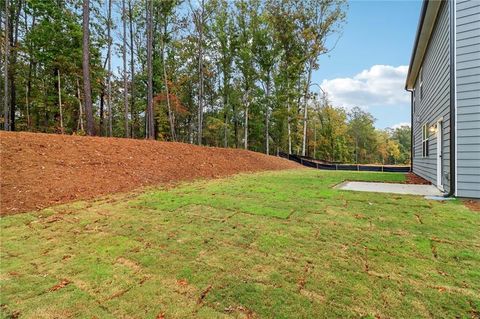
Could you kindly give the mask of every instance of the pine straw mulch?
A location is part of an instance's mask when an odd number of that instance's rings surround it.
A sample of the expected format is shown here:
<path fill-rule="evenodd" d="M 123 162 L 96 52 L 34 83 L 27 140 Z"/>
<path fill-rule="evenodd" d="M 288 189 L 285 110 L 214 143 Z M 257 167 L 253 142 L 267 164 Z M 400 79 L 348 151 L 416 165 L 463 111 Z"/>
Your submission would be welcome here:
<path fill-rule="evenodd" d="M 463 201 L 464 205 L 472 211 L 476 212 L 480 212 L 480 200 L 478 199 L 464 199 Z"/>
<path fill-rule="evenodd" d="M 302 166 L 285 159 L 245 150 L 195 146 L 191 144 L 115 138 L 89 137 L 19 132 L 1 132 L 1 170 L 0 215 L 12 214 L 35 210 L 61 203 L 90 198 L 111 193 L 129 191 L 143 186 L 165 184 L 202 178 L 218 178 L 242 172 L 249 172 L 298 168 Z"/>
<path fill-rule="evenodd" d="M 414 173 L 410 172 L 406 174 L 406 178 L 405 183 L 410 184 L 414 184 L 429 185 L 432 183 L 419 176 Z"/>

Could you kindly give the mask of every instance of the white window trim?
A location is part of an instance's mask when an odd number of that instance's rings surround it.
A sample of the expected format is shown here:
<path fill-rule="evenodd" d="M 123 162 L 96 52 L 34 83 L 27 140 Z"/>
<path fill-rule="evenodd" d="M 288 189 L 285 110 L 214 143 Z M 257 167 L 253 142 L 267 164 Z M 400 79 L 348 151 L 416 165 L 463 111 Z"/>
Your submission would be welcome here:
<path fill-rule="evenodd" d="M 424 123 L 422 126 L 422 158 L 428 158 L 429 156 L 429 130 L 428 123 Z"/>

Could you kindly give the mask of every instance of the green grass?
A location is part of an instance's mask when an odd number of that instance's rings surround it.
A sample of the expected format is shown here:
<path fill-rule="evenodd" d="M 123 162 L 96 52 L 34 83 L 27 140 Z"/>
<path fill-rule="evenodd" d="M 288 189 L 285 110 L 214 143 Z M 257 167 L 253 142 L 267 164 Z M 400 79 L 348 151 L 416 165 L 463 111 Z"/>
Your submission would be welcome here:
<path fill-rule="evenodd" d="M 404 175 L 387 173 L 331 172 L 302 169 L 286 171 L 239 175 L 234 178 L 187 183 L 168 189 L 151 189 L 141 194 L 116 195 L 94 201 L 63 205 L 37 212 L 1 218 L 1 311 L 3 317 L 48 318 L 69 317 L 92 318 L 154 318 L 160 314 L 167 318 L 239 318 L 246 317 L 279 318 L 356 318 L 393 317 L 478 318 L 480 311 L 480 215 L 465 208 L 460 201 L 436 202 L 413 196 L 339 191 L 331 187 L 345 180 L 404 181 Z M 50 289 L 65 279 L 70 283 L 57 290 Z"/>

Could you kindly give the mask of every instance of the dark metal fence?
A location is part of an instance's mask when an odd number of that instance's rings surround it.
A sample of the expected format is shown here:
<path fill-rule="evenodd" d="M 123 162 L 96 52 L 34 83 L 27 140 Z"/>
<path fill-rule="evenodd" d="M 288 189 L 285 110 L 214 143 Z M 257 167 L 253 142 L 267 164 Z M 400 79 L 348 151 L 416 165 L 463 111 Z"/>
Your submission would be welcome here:
<path fill-rule="evenodd" d="M 279 156 L 296 162 L 300 164 L 308 167 L 326 170 L 335 170 L 358 171 L 381 172 L 410 172 L 410 166 L 399 166 L 379 165 L 345 164 L 320 160 L 316 160 L 311 158 L 292 154 L 288 154 L 283 152 L 279 152 Z"/>

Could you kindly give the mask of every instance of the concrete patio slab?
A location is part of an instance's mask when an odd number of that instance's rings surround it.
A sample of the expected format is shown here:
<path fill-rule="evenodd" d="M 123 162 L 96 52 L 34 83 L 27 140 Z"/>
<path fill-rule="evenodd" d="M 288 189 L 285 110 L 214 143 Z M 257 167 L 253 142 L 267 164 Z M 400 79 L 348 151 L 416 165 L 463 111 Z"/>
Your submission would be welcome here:
<path fill-rule="evenodd" d="M 399 184 L 393 183 L 362 182 L 353 182 L 347 181 L 336 186 L 337 189 L 357 191 L 386 193 L 405 194 L 424 196 L 441 196 L 444 194 L 438 189 L 432 185 Z"/>

